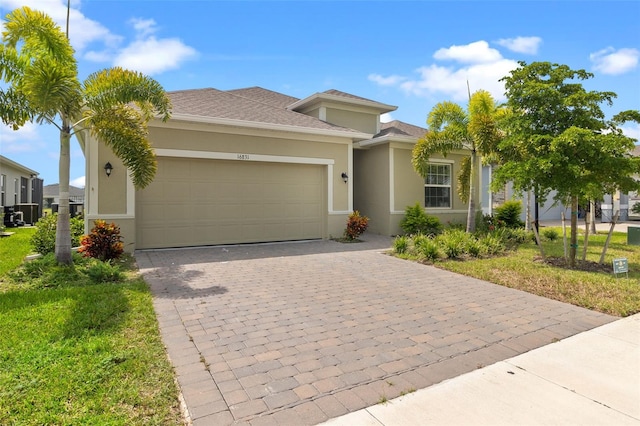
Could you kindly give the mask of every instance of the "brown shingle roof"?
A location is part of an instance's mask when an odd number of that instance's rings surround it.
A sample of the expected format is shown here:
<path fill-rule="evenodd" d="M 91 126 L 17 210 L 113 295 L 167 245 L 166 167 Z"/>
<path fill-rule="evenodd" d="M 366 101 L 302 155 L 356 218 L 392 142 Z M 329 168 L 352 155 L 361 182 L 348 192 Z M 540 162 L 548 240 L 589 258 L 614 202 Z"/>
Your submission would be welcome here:
<path fill-rule="evenodd" d="M 395 120 L 390 122 L 381 124 L 381 131 L 374 137 L 381 137 L 387 135 L 392 136 L 409 136 L 419 138 L 423 136 L 427 131 L 427 129 L 417 126 L 406 123 L 398 120 Z"/>
<path fill-rule="evenodd" d="M 212 88 L 168 92 L 173 106 L 173 115 L 181 114 L 204 117 L 228 119 L 299 127 L 311 129 L 340 131 L 358 133 L 354 130 L 334 125 L 322 121 L 316 118 L 275 106 L 273 102 L 277 103 L 282 102 L 284 98 L 269 94 L 264 89 L 256 88 L 251 88 L 245 91 L 243 95 L 222 91 Z M 259 97 L 267 98 L 267 103 L 253 99 Z M 242 93 L 240 89 L 235 91 Z"/>
<path fill-rule="evenodd" d="M 299 99 L 291 96 L 259 87 L 255 86 L 253 87 L 229 90 L 226 92 L 236 95 L 281 108 L 285 108 L 290 105 L 299 100 Z"/>

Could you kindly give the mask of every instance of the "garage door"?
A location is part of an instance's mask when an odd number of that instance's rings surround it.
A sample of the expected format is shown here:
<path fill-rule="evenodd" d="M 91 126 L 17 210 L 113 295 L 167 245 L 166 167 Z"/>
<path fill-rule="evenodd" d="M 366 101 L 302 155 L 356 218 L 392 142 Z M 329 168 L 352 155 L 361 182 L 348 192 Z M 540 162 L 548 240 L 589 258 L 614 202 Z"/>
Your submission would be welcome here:
<path fill-rule="evenodd" d="M 324 174 L 323 166 L 316 165 L 173 158 L 158 158 L 158 170 L 154 181 L 146 188 L 136 193 L 136 248 L 178 247 L 238 243 L 265 242 L 322 238 L 325 206 L 323 178 Z"/>

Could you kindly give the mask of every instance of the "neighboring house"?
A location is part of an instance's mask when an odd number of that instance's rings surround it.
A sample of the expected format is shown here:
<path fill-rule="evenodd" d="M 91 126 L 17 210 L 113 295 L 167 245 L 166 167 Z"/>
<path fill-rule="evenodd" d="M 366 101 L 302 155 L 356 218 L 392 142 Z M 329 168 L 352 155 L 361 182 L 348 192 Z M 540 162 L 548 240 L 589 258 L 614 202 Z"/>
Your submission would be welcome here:
<path fill-rule="evenodd" d="M 22 217 L 23 221 L 30 224 L 34 223 L 41 217 L 43 204 L 43 180 L 37 177 L 39 173 L 16 162 L 4 156 L 0 155 L 0 214 L 3 215 L 11 209 L 16 212 L 20 212 L 15 218 Z"/>
<path fill-rule="evenodd" d="M 390 235 L 400 234 L 399 224 L 406 206 L 426 202 L 428 214 L 436 214 L 444 221 L 465 221 L 467 207 L 457 198 L 454 183 L 460 154 L 433 160 L 433 174 L 426 181 L 416 174 L 411 164 L 411 149 L 425 129 L 399 122 L 381 123 L 379 117 L 397 107 L 331 89 L 300 99 L 258 87 L 225 91 L 211 89 L 186 90 L 169 93 L 173 107 L 172 118 L 166 123 L 156 120 L 150 123 L 149 136 L 158 160 L 158 168 L 154 181 L 146 188 L 136 191 L 123 165 L 109 149 L 86 134 L 79 135 L 87 163 L 85 215 L 89 229 L 95 219 L 111 220 L 120 226 L 127 250 L 157 248 L 329 238 L 342 236 L 349 214 L 355 209 L 370 217 L 370 231 Z M 104 172 L 107 162 L 113 168 L 109 176 Z"/>
<path fill-rule="evenodd" d="M 640 219 L 640 214 L 631 212 L 634 205 L 640 203 L 640 193 L 636 191 L 628 193 L 629 218 L 634 220 Z M 635 157 L 640 157 L 640 145 L 636 145 L 634 151 L 633 149 L 632 155 L 637 156 Z M 639 178 L 640 180 L 640 176 L 636 176 Z"/>
<path fill-rule="evenodd" d="M 51 208 L 53 204 L 59 204 L 59 184 L 53 184 L 44 186 L 43 191 L 44 195 L 43 195 L 45 207 L 47 208 Z M 75 187 L 71 185 L 69 187 L 69 197 L 70 203 L 79 204 L 84 204 L 84 199 L 85 193 L 83 188 Z"/>
<path fill-rule="evenodd" d="M 624 221 L 631 219 L 640 219 L 640 215 L 634 214 L 630 211 L 635 203 L 640 203 L 640 196 L 638 192 L 624 193 L 618 192 L 614 194 L 605 195 L 603 199 L 598 202 L 596 208 L 596 216 L 599 221 L 606 223 L 611 222 L 615 212 L 619 212 L 619 216 L 618 220 Z M 521 216 L 521 220 L 525 221 L 526 209 L 526 195 L 522 197 L 517 196 L 510 185 L 506 185 L 504 189 L 496 193 L 492 193 L 489 188 L 493 166 L 491 165 L 485 165 L 482 169 L 482 197 L 483 213 L 488 214 L 492 214 L 494 208 L 500 205 L 506 200 L 514 199 L 523 201 L 523 211 Z M 555 192 L 551 191 L 545 203 L 539 205 L 539 221 L 559 221 L 564 211 L 565 219 L 569 220 L 570 216 L 570 208 L 560 203 L 556 203 L 553 199 Z M 532 193 L 529 200 L 531 212 L 530 213 L 532 220 L 534 216 L 534 198 Z M 634 156 L 640 156 L 640 146 L 636 145 L 635 149 L 630 153 Z M 579 217 L 583 217 L 582 212 Z"/>

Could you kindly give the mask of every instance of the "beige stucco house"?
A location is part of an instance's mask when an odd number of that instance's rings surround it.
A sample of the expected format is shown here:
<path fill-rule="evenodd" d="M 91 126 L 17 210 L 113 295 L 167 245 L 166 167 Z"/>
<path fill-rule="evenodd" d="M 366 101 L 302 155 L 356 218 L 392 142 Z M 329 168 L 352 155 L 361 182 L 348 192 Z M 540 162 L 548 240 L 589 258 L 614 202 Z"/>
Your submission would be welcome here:
<path fill-rule="evenodd" d="M 43 180 L 38 178 L 38 172 L 14 161 L 0 154 L 0 214 L 3 218 L 3 222 L 9 221 L 10 217 L 16 216 L 14 219 L 31 224 L 36 222 L 41 216 L 42 212 L 43 194 L 42 190 L 43 186 Z"/>
<path fill-rule="evenodd" d="M 399 222 L 407 205 L 426 202 L 428 213 L 438 215 L 445 221 L 465 221 L 466 208 L 455 195 L 454 180 L 460 155 L 434 160 L 433 173 L 429 184 L 414 172 L 410 162 L 412 146 L 426 130 L 403 122 L 380 123 L 380 116 L 397 107 L 335 90 L 331 90 L 300 99 L 257 87 L 225 91 L 210 88 L 169 92 L 173 107 L 172 117 L 168 122 L 154 121 L 150 124 L 150 139 L 157 155 L 158 169 L 154 181 L 143 190 L 135 190 L 125 168 L 110 150 L 87 135 L 82 138 L 86 161 L 85 214 L 88 229 L 96 218 L 116 222 L 122 229 L 126 250 L 310 239 L 324 239 L 342 236 L 349 214 L 355 209 L 370 217 L 370 231 L 391 236 L 400 233 Z M 110 176 L 104 172 L 107 162 L 113 167 Z"/>

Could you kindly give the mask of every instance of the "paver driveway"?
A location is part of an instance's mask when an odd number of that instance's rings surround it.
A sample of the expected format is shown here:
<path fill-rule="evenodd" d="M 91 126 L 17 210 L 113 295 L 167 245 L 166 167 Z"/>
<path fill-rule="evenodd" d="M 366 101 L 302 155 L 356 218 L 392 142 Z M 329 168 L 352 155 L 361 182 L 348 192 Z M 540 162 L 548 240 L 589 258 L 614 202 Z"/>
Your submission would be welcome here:
<path fill-rule="evenodd" d="M 193 425 L 260 424 L 300 425 L 316 424 L 496 362 L 614 320 L 613 317 L 423 265 L 397 259 L 383 253 L 391 244 L 391 239 L 368 234 L 366 243 L 346 244 L 328 241 L 136 252 L 137 262 L 152 290 L 163 339 L 176 373 Z"/>

